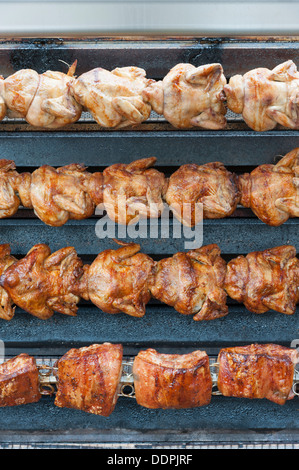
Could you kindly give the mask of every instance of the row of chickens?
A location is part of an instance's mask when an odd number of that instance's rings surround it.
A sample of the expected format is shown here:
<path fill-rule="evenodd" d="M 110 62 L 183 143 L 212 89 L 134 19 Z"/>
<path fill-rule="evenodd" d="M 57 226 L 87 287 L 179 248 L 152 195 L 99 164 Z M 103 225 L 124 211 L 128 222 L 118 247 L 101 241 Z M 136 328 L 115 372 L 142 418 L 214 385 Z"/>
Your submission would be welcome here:
<path fill-rule="evenodd" d="M 108 249 L 101 252 L 91 264 L 84 264 L 73 247 L 63 248 L 51 254 L 49 246 L 45 244 L 35 245 L 24 258 L 18 260 L 12 255 L 8 244 L 0 245 L 0 318 L 9 320 L 13 318 L 16 306 L 43 320 L 50 318 L 55 312 L 75 316 L 81 299 L 91 302 L 104 312 L 112 314 L 124 313 L 134 317 L 144 317 L 147 303 L 153 298 L 172 307 L 178 312 L 184 315 L 193 315 L 194 321 L 212 320 L 228 315 L 227 295 L 238 302 L 243 303 L 248 310 L 258 314 L 273 310 L 289 315 L 294 314 L 299 300 L 299 263 L 294 246 L 285 245 L 235 258 L 227 263 L 221 256 L 220 249 L 216 243 L 186 252 L 179 252 L 170 257 L 155 261 L 146 254 L 140 252 L 140 244 L 119 242 L 121 246 L 116 249 Z"/>
<path fill-rule="evenodd" d="M 109 218 L 119 224 L 132 224 L 143 218 L 159 218 L 167 205 L 180 222 L 187 226 L 194 226 L 203 219 L 223 218 L 232 215 L 239 204 L 251 209 L 258 218 L 268 225 L 279 226 L 292 217 L 299 217 L 298 169 L 299 165 L 299 148 L 295 148 L 284 156 L 277 164 L 264 164 L 257 167 L 250 173 L 238 175 L 227 170 L 221 162 L 207 163 L 202 165 L 192 164 L 185 164 L 168 177 L 153 167 L 156 161 L 155 156 L 134 161 L 129 164 L 118 163 L 105 168 L 103 172 L 90 173 L 81 164 L 71 164 L 57 169 L 45 164 L 32 172 L 17 173 L 13 160 L 0 160 L 0 218 L 9 217 L 16 213 L 20 205 L 34 210 L 35 214 L 46 224 L 52 226 L 61 226 L 71 219 L 84 219 L 93 215 L 96 209 L 102 208 L 106 211 Z"/>
<path fill-rule="evenodd" d="M 180 63 L 173 67 L 162 80 L 157 81 L 146 78 L 146 72 L 141 68 L 133 66 L 117 68 L 111 71 L 99 67 L 75 77 L 76 61 L 69 67 L 68 73 L 48 71 L 42 74 L 30 69 L 23 69 L 0 81 L 0 120 L 7 116 L 25 118 L 29 124 L 43 128 L 56 129 L 75 122 L 80 118 L 82 111 L 89 111 L 100 127 L 117 129 L 138 124 L 148 119 L 152 110 L 161 115 L 176 128 L 184 129 L 188 128 L 221 129 L 226 127 L 225 115 L 228 109 L 243 116 L 244 120 L 251 129 L 261 132 L 273 129 L 278 124 L 291 129 L 299 129 L 299 73 L 293 61 L 289 60 L 271 70 L 259 67 L 241 75 L 232 76 L 228 83 L 219 62 L 196 67 L 188 63 Z"/>
<path fill-rule="evenodd" d="M 194 408 L 208 405 L 211 401 L 214 385 L 218 387 L 218 392 L 225 396 L 254 399 L 267 399 L 282 406 L 296 395 L 295 369 L 299 359 L 298 350 L 274 344 L 252 344 L 247 346 L 229 347 L 220 350 L 216 363 L 210 365 L 209 357 L 205 351 L 198 350 L 185 354 L 162 354 L 153 349 L 141 350 L 134 359 L 132 369 L 133 382 L 136 401 L 141 406 L 151 409 L 173 409 Z M 123 348 L 121 344 L 102 343 L 70 350 L 57 360 L 52 369 L 56 385 L 56 394 L 54 402 L 55 406 L 80 410 L 90 413 L 107 417 L 114 411 L 118 398 L 122 379 L 123 361 Z M 1 384 L 0 407 L 22 405 L 39 401 L 43 392 L 40 381 L 39 369 L 33 356 L 23 353 L 0 364 L 0 378 Z M 215 384 L 212 378 L 211 367 L 217 368 Z"/>

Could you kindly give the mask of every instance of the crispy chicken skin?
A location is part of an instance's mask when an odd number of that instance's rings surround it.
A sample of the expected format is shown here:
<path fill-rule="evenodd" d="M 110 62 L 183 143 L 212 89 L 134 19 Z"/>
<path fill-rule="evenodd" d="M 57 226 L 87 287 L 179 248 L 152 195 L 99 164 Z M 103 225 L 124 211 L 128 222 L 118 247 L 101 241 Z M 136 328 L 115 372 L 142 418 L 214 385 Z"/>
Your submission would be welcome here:
<path fill-rule="evenodd" d="M 264 68 L 257 68 L 248 72 L 243 75 L 236 75 L 231 77 L 228 84 L 224 86 L 224 95 L 225 93 L 228 108 L 234 112 L 242 115 L 244 120 L 250 128 L 256 131 L 265 131 L 273 129 L 278 124 L 288 128 L 295 129 L 299 129 L 299 76 L 296 65 L 290 59 L 271 70 Z"/>
<path fill-rule="evenodd" d="M 284 245 L 263 251 L 258 251 L 250 253 L 246 256 L 240 256 L 228 262 L 224 287 L 228 295 L 232 298 L 244 304 L 247 309 L 255 313 L 260 314 L 265 312 L 271 309 L 282 313 L 291 315 L 295 312 L 299 297 L 298 281 L 299 279 L 299 262 L 296 256 L 296 250 L 294 246 L 288 245 Z"/>
<path fill-rule="evenodd" d="M 160 408 L 164 409 L 173 408 L 177 409 L 198 407 L 210 404 L 212 389 L 212 382 L 209 365 L 209 359 L 205 351 L 195 351 L 191 353 L 181 355 L 177 354 L 161 354 L 152 348 L 144 351 L 140 351 L 134 360 L 133 367 L 134 384 L 136 401 L 140 405 L 144 407 L 153 409 Z"/>
<path fill-rule="evenodd" d="M 43 128 L 56 129 L 77 121 L 81 117 L 82 108 L 80 104 L 76 102 L 70 92 L 71 83 L 73 82 L 76 65 L 74 61 L 67 74 L 60 72 L 47 71 L 43 74 L 39 74 L 33 70 L 29 69 L 20 70 L 14 74 L 5 79 L 0 80 L 0 95 L 7 108 L 7 115 L 13 117 L 23 117 L 31 125 Z"/>
<path fill-rule="evenodd" d="M 193 164 L 187 164 L 183 165 L 170 176 L 165 199 L 177 219 L 182 223 L 188 226 L 194 226 L 203 218 L 211 219 L 227 217 L 232 214 L 236 208 L 240 198 L 237 175 L 230 172 L 219 162 L 201 165 Z"/>
<path fill-rule="evenodd" d="M 143 89 L 153 81 L 146 78 L 146 73 L 143 69 L 134 66 L 118 68 L 110 71 L 101 68 L 96 68 L 85 73 L 80 76 L 72 83 L 71 88 L 74 97 L 84 108 L 90 112 L 97 123 L 101 126 L 107 128 L 121 128 L 131 125 L 135 125 L 147 120 L 151 112 L 151 108 L 149 104 L 145 102 L 142 96 Z"/>
<path fill-rule="evenodd" d="M 11 298 L 7 292 L 3 287 L 0 287 L 0 318 L 6 320 L 11 320 L 14 316 L 15 310 L 15 306 L 13 306 L 13 302 Z M 11 249 L 9 244 L 2 244 L 0 247 L 0 277 L 4 273 L 6 269 L 17 261 L 17 259 L 11 255 Z"/>
<path fill-rule="evenodd" d="M 30 191 L 31 176 L 28 172 L 19 174 L 16 170 L 15 162 L 11 160 L 1 159 L 0 162 L 0 218 L 10 217 L 16 213 L 21 203 L 25 207 L 31 208 Z"/>
<path fill-rule="evenodd" d="M 78 278 L 82 277 L 83 269 L 83 263 L 78 257 L 73 247 L 69 247 L 63 248 L 51 254 L 50 248 L 45 244 L 34 245 L 25 257 L 8 267 L 2 274 L 0 278 L 0 286 L 4 288 L 13 303 L 29 313 L 41 319 L 48 319 L 53 315 L 54 311 L 73 316 L 76 315 L 79 297 L 71 293 L 72 285 L 76 284 Z"/>
<path fill-rule="evenodd" d="M 124 245 L 117 249 L 109 249 L 100 253 L 90 266 L 85 266 L 85 270 L 84 275 L 74 288 L 73 292 L 88 300 L 88 299 L 104 312 L 114 314 L 122 312 L 135 317 L 143 317 L 145 314 L 145 308 L 151 297 L 149 288 L 153 274 L 155 263 L 147 254 L 139 253 L 140 245 L 133 243 L 118 243 Z"/>
<path fill-rule="evenodd" d="M 286 400 L 292 399 L 294 395 L 292 391 L 294 368 L 299 359 L 298 352 L 294 349 L 272 344 L 268 344 L 260 345 L 252 344 L 247 346 L 241 346 L 222 349 L 218 356 L 219 369 L 217 386 L 220 392 L 225 396 L 241 397 L 252 399 L 260 399 L 265 398 L 280 405 L 285 404 Z"/>
<path fill-rule="evenodd" d="M 299 193 L 298 189 L 299 183 L 299 148 L 295 148 L 281 159 L 276 165 L 270 164 L 261 165 L 254 169 L 251 173 L 247 173 L 239 177 L 239 182 L 241 194 L 241 204 L 245 207 L 251 208 L 255 215 L 266 224 L 273 226 L 277 226 L 281 225 L 291 217 L 299 217 Z"/>
<path fill-rule="evenodd" d="M 104 187 L 103 194 L 103 202 L 109 218 L 117 223 L 123 224 L 136 223 L 139 219 L 151 217 L 156 218 L 160 216 L 164 208 L 163 198 L 167 187 L 167 180 L 163 173 L 151 167 L 156 163 L 156 157 L 151 157 L 134 161 L 129 164 L 115 164 L 107 168 L 103 172 L 103 183 Z"/>
<path fill-rule="evenodd" d="M 164 115 L 165 119 L 177 128 L 191 128 L 196 126 L 208 129 L 223 129 L 226 125 L 226 121 L 225 117 L 226 109 L 223 103 L 223 88 L 226 83 L 226 79 L 221 65 L 216 63 L 196 67 L 187 63 L 180 63 L 172 68 L 162 81 L 154 82 L 147 87 L 143 92 L 143 96 L 150 104 L 155 112 Z"/>
<path fill-rule="evenodd" d="M 0 365 L 0 407 L 22 405 L 39 401 L 41 397 L 39 389 L 38 369 L 36 365 L 35 359 L 27 354 L 23 353 L 13 358 L 8 360 Z"/>
<path fill-rule="evenodd" d="M 150 288 L 152 296 L 164 303 L 173 307 L 180 313 L 188 315 L 194 315 L 193 319 L 197 321 L 202 320 L 210 320 L 228 315 L 228 308 L 226 304 L 226 294 L 224 290 L 224 283 L 226 271 L 226 263 L 221 257 L 219 248 L 216 244 L 212 244 L 184 253 L 176 253 L 172 257 L 163 259 L 157 262 L 155 270 L 155 275 Z"/>
<path fill-rule="evenodd" d="M 72 164 L 55 169 L 47 165 L 43 165 L 32 173 L 30 195 L 35 214 L 45 223 L 52 226 L 60 226 L 66 223 L 70 219 L 82 219 L 90 217 L 94 213 L 95 205 L 92 199 L 88 192 L 88 187 L 91 176 L 83 165 L 77 164 Z"/>
<path fill-rule="evenodd" d="M 72 349 L 56 362 L 58 383 L 54 404 L 59 407 L 71 408 L 102 416 L 108 417 L 113 411 L 117 402 L 119 385 L 122 371 L 122 363 L 123 349 L 120 344 L 115 344 L 106 343 L 102 344 L 96 344 L 78 349 Z"/>

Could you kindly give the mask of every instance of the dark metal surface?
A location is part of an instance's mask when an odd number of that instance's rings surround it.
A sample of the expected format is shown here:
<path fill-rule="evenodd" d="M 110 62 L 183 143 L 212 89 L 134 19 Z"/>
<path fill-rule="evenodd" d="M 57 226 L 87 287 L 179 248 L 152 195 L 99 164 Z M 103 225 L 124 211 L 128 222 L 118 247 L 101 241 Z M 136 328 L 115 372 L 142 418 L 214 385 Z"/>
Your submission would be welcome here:
<path fill-rule="evenodd" d="M 31 442 L 52 442 L 141 443 L 163 443 L 178 442 L 182 444 L 232 442 L 277 442 L 293 443 L 299 440 L 299 407 L 297 398 L 281 406 L 262 400 L 246 400 L 232 399 L 216 396 L 208 407 L 194 410 L 150 411 L 137 406 L 134 400 L 121 398 L 109 419 L 55 407 L 53 397 L 43 397 L 39 404 L 0 409 L 0 443 Z M 223 131 L 176 131 L 161 121 L 155 124 L 145 124 L 142 130 L 102 131 L 93 123 L 78 123 L 68 130 L 53 132 L 38 131 L 21 122 L 0 123 L 0 141 L 1 157 L 15 160 L 17 168 L 30 171 L 43 164 L 58 166 L 76 162 L 84 163 L 94 172 L 111 164 L 154 155 L 158 158 L 156 167 L 169 174 L 182 164 L 189 162 L 201 163 L 221 161 L 232 170 L 240 173 L 263 163 L 274 163 L 283 155 L 299 145 L 299 132 L 280 129 L 258 134 L 237 123 Z M 7 354 L 27 352 L 38 357 L 58 357 L 70 348 L 107 341 L 124 343 L 125 354 L 134 355 L 142 348 L 153 347 L 165 352 L 182 352 L 200 348 L 213 355 L 222 347 L 257 342 L 270 342 L 290 346 L 291 341 L 299 337 L 299 310 L 292 316 L 271 312 L 257 316 L 229 299 L 229 315 L 209 322 L 197 322 L 154 300 L 149 303 L 145 317 L 138 319 L 121 314 L 115 315 L 105 314 L 87 302 L 80 302 L 77 318 L 56 314 L 45 322 L 17 309 L 11 322 L 0 321 L 0 337 L 5 343 Z M 50 40 L 1 41 L 0 46 L 0 69 L 4 76 L 23 67 L 31 67 L 41 72 L 49 68 L 65 70 L 58 58 L 70 62 L 78 58 L 78 74 L 99 65 L 109 69 L 117 66 L 136 65 L 146 68 L 150 78 L 161 78 L 170 67 L 181 61 L 187 61 L 197 65 L 213 61 L 222 62 L 226 74 L 242 73 L 256 66 L 272 67 L 285 60 L 299 58 L 299 42 L 284 40 L 243 41 L 169 38 L 165 40 L 97 40 L 75 41 L 59 39 Z M 101 250 L 117 246 L 111 239 L 98 239 L 95 233 L 98 216 L 82 221 L 71 221 L 59 228 L 48 227 L 35 217 L 32 211 L 22 209 L 13 218 L 0 220 L 0 243 L 10 243 L 13 255 L 21 257 L 36 243 L 48 243 L 53 251 L 72 244 L 86 262 L 91 262 Z M 248 211 L 239 209 L 234 216 L 226 219 L 204 221 L 203 244 L 218 243 L 225 259 L 282 244 L 294 244 L 299 251 L 299 219 L 290 220 L 281 227 L 268 227 Z M 144 252 L 156 259 L 184 250 L 186 239 L 160 238 L 138 239 Z"/>

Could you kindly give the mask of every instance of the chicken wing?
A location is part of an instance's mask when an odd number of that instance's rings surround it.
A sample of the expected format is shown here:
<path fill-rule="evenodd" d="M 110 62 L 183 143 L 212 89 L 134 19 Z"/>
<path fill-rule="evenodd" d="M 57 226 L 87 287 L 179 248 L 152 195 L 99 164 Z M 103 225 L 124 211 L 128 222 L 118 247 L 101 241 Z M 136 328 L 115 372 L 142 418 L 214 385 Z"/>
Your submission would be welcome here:
<path fill-rule="evenodd" d="M 255 215 L 266 224 L 273 226 L 277 226 L 281 225 L 291 217 L 299 217 L 299 148 L 296 148 L 284 156 L 276 165 L 270 164 L 260 165 L 251 172 L 240 176 L 239 181 L 241 196 L 240 202 L 245 207 L 251 208 Z"/>
<path fill-rule="evenodd" d="M 13 302 L 7 291 L 2 287 L 0 287 L 0 318 L 6 320 L 10 320 L 14 317 L 15 307 L 13 306 Z M 0 277 L 4 273 L 6 269 L 17 261 L 17 259 L 11 255 L 11 250 L 9 244 L 2 244 L 0 247 Z"/>
<path fill-rule="evenodd" d="M 258 314 L 264 313 L 270 309 L 289 315 L 294 313 L 299 299 L 299 292 L 298 288 L 299 276 L 299 261 L 296 256 L 296 250 L 294 246 L 289 245 L 285 245 L 262 251 L 258 251 L 250 253 L 246 256 L 240 256 L 228 262 L 227 267 L 227 272 L 224 285 L 225 290 L 230 297 L 244 304 L 247 309 Z"/>
<path fill-rule="evenodd" d="M 265 131 L 273 129 L 278 124 L 288 128 L 295 129 L 299 129 L 299 73 L 295 64 L 290 59 L 271 70 L 264 68 L 258 68 L 250 71 L 243 75 L 236 75 L 230 78 L 229 83 L 224 86 L 224 93 L 226 97 L 228 108 L 234 112 L 242 115 L 244 120 L 250 128 L 256 131 Z"/>
<path fill-rule="evenodd" d="M 218 356 L 219 369 L 217 386 L 220 392 L 225 396 L 241 397 L 252 399 L 260 399 L 265 398 L 273 402 L 281 405 L 285 404 L 286 400 L 292 399 L 294 395 L 292 391 L 293 379 L 295 366 L 299 359 L 299 353 L 294 349 L 272 344 L 259 345 L 253 344 L 248 346 L 241 346 L 222 349 Z"/>
<path fill-rule="evenodd" d="M 122 370 L 122 361 L 123 349 L 120 344 L 115 344 L 105 343 L 100 345 L 96 344 L 78 349 L 70 349 L 64 356 L 59 359 L 55 365 L 58 369 L 56 374 L 58 380 L 57 391 L 54 404 L 59 407 L 64 407 L 82 410 L 86 412 L 107 417 L 112 413 L 116 405 L 118 394 Z"/>
<path fill-rule="evenodd" d="M 27 354 L 23 353 L 13 358 L 8 360 L 0 365 L 0 407 L 22 405 L 39 401 L 41 397 L 39 389 L 39 374 L 35 359 Z"/>
<path fill-rule="evenodd" d="M 226 294 L 224 290 L 224 283 L 226 271 L 226 262 L 221 258 L 219 246 L 212 244 L 184 253 L 176 253 L 172 257 L 163 259 L 157 262 L 153 281 L 150 287 L 151 294 L 157 299 L 164 303 L 173 307 L 180 313 L 188 315 L 194 315 L 193 320 L 209 320 L 225 316 L 228 312 L 228 308 L 226 304 Z"/>
<path fill-rule="evenodd" d="M 150 217 L 155 218 L 159 217 L 162 213 L 164 208 L 163 198 L 167 187 L 167 180 L 163 173 L 151 167 L 156 163 L 156 157 L 152 157 L 134 161 L 129 164 L 115 164 L 107 168 L 103 172 L 103 183 L 104 187 L 103 194 L 103 201 L 104 207 L 110 219 L 117 223 L 124 224 L 135 223 L 142 218 L 146 218 Z"/>
<path fill-rule="evenodd" d="M 5 269 L 0 278 L 0 286 L 4 288 L 14 304 L 35 316 L 41 319 L 47 319 L 51 317 L 55 311 L 69 315 L 75 315 L 77 310 L 77 304 L 81 298 L 70 292 L 72 287 L 82 275 L 83 271 L 83 263 L 78 257 L 73 247 L 69 247 L 63 248 L 51 254 L 50 248 L 44 244 L 40 244 L 34 246 L 24 258 L 14 263 Z"/>
<path fill-rule="evenodd" d="M 195 126 L 210 129 L 223 129 L 226 125 L 226 121 L 225 117 L 226 109 L 223 100 L 223 88 L 226 83 L 226 79 L 221 65 L 216 63 L 196 67 L 187 63 L 180 63 L 172 68 L 162 81 L 154 82 L 147 87 L 143 92 L 144 99 L 148 101 L 156 113 L 164 115 L 165 119 L 177 128 L 191 128 Z"/>
<path fill-rule="evenodd" d="M 120 128 L 141 123 L 141 122 L 147 120 L 151 112 L 151 107 L 143 100 L 142 93 L 143 89 L 153 81 L 146 78 L 146 73 L 143 69 L 136 67 L 123 67 L 109 71 L 102 68 L 96 68 L 81 75 L 71 85 L 72 94 L 81 105 L 90 112 L 97 123 L 101 126 L 107 128 Z"/>
<path fill-rule="evenodd" d="M 43 128 L 56 129 L 77 121 L 80 117 L 82 112 L 82 107 L 74 98 L 70 92 L 71 85 L 74 80 L 74 75 L 76 67 L 76 62 L 70 67 L 67 74 L 60 72 L 47 71 L 43 74 L 39 74 L 35 71 L 30 69 L 24 69 L 19 71 L 5 79 L 0 80 L 0 95 L 7 108 L 7 115 L 11 117 L 23 117 L 31 125 Z"/>
<path fill-rule="evenodd" d="M 134 360 L 133 367 L 133 371 L 135 394 L 136 400 L 138 404 L 144 407 L 153 409 L 160 408 L 164 409 L 173 408 L 177 409 L 198 407 L 210 404 L 212 389 L 212 382 L 209 365 L 209 358 L 205 351 L 195 351 L 191 353 L 181 355 L 177 354 L 161 354 L 152 348 L 145 351 L 140 351 Z"/>
<path fill-rule="evenodd" d="M 188 226 L 194 226 L 204 218 L 222 218 L 231 215 L 235 210 L 240 198 L 237 175 L 230 172 L 224 167 L 222 163 L 216 162 L 202 165 L 192 164 L 187 164 L 183 165 L 170 176 L 165 198 L 176 218 L 184 224 Z"/>
<path fill-rule="evenodd" d="M 139 253 L 140 245 L 134 243 L 124 244 L 116 250 L 110 249 L 106 250 L 100 253 L 90 266 L 85 266 L 84 274 L 72 291 L 87 300 L 90 300 L 103 311 L 112 314 L 123 312 L 131 316 L 140 317 L 144 316 L 145 312 L 145 307 L 151 297 L 149 286 L 152 278 L 155 263 L 147 254 Z"/>

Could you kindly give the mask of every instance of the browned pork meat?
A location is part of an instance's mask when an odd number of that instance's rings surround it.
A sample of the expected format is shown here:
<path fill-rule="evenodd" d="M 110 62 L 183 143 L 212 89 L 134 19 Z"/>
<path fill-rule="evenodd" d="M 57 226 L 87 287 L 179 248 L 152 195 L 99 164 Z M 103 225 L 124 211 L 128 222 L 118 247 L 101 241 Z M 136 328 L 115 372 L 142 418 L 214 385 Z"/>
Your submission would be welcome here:
<path fill-rule="evenodd" d="M 37 368 L 35 359 L 27 354 L 23 353 L 13 358 L 8 360 L 0 365 L 0 407 L 22 405 L 39 401 L 41 397 L 39 389 L 38 368 Z"/>
<path fill-rule="evenodd" d="M 186 354 L 161 354 L 152 348 L 138 353 L 134 360 L 133 369 L 135 396 L 138 404 L 144 407 L 151 408 L 161 408 L 165 409 L 170 408 L 188 408 L 204 406 L 210 404 L 212 389 L 212 381 L 209 366 L 209 359 L 205 351 L 197 351 Z"/>
<path fill-rule="evenodd" d="M 96 344 L 78 349 L 72 349 L 59 359 L 55 365 L 58 369 L 56 373 L 58 381 L 57 387 L 57 391 L 54 403 L 56 406 L 76 409 L 95 414 L 107 417 L 113 412 L 117 401 L 122 369 L 122 361 L 123 349 L 121 345 L 117 344 L 104 343 L 100 345 Z"/>
<path fill-rule="evenodd" d="M 218 379 L 218 388 L 221 393 L 226 396 L 240 397 L 252 399 L 260 399 L 265 398 L 278 404 L 282 405 L 294 396 L 292 390 L 294 370 L 295 366 L 299 359 L 298 352 L 294 349 L 272 344 L 263 344 L 265 345 L 252 344 L 252 345 L 227 348 L 221 350 L 218 357 L 219 368 Z"/>

